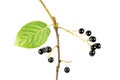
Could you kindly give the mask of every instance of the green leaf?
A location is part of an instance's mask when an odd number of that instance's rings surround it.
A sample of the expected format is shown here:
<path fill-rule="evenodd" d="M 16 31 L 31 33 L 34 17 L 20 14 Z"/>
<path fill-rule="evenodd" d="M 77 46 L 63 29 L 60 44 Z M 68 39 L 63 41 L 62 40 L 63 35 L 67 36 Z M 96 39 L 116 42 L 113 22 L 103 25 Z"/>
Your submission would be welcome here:
<path fill-rule="evenodd" d="M 28 23 L 21 28 L 16 37 L 15 45 L 26 48 L 36 48 L 40 46 L 45 43 L 49 36 L 50 32 L 50 30 L 46 23 L 39 21 L 33 21 L 29 23 Z"/>

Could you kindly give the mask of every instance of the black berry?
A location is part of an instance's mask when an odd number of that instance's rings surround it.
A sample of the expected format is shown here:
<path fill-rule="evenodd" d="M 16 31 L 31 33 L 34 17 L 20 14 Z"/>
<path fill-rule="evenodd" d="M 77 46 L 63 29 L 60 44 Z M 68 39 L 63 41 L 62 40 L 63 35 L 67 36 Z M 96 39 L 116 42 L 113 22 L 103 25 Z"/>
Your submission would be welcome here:
<path fill-rule="evenodd" d="M 95 42 L 96 41 L 96 37 L 94 36 L 90 36 L 89 39 L 90 42 Z"/>
<path fill-rule="evenodd" d="M 43 53 L 47 52 L 46 51 L 46 50 L 43 46 L 42 50 L 43 48 Z"/>
<path fill-rule="evenodd" d="M 97 49 L 100 49 L 101 48 L 101 44 L 99 43 L 95 43 Z"/>
<path fill-rule="evenodd" d="M 48 46 L 45 48 L 46 52 L 48 52 L 48 53 L 52 51 L 52 48 Z"/>
<path fill-rule="evenodd" d="M 68 73 L 70 72 L 70 68 L 69 67 L 65 67 L 64 70 L 67 74 Z"/>
<path fill-rule="evenodd" d="M 94 56 L 95 54 L 95 50 L 91 50 L 89 53 L 90 56 Z"/>
<path fill-rule="evenodd" d="M 48 62 L 52 63 L 54 60 L 53 56 L 52 58 L 51 56 L 48 60 Z"/>
<path fill-rule="evenodd" d="M 91 50 L 95 50 L 96 49 L 96 45 L 94 43 L 91 47 Z"/>
<path fill-rule="evenodd" d="M 91 36 L 92 32 L 89 30 L 87 30 L 86 33 L 87 36 Z"/>
<path fill-rule="evenodd" d="M 84 33 L 84 29 L 82 28 L 80 28 L 79 31 L 80 34 L 83 34 Z"/>
<path fill-rule="evenodd" d="M 38 53 L 42 55 L 43 53 L 43 49 L 39 49 L 38 52 Z"/>

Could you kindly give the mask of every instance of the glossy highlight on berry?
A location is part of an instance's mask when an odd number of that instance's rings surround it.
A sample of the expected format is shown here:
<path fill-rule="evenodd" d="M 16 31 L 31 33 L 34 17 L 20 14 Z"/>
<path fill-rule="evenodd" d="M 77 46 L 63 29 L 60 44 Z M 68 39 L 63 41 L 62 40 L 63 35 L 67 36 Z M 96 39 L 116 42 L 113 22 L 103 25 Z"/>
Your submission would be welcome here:
<path fill-rule="evenodd" d="M 94 56 L 96 52 L 94 51 L 96 50 L 91 50 L 89 53 L 90 56 Z"/>
<path fill-rule="evenodd" d="M 38 52 L 41 56 L 43 53 L 43 49 L 39 49 Z"/>
<path fill-rule="evenodd" d="M 94 43 L 91 47 L 91 50 L 96 50 L 96 45 Z"/>
<path fill-rule="evenodd" d="M 52 48 L 49 46 L 48 45 L 45 49 L 45 51 L 49 53 L 50 52 L 52 51 Z"/>
<path fill-rule="evenodd" d="M 70 72 L 70 68 L 69 67 L 65 67 L 64 69 L 65 73 L 69 73 Z"/>
<path fill-rule="evenodd" d="M 52 58 L 51 56 L 48 60 L 49 63 L 52 63 L 54 60 L 53 56 Z"/>
<path fill-rule="evenodd" d="M 90 36 L 89 39 L 90 42 L 96 42 L 96 37 L 94 36 Z"/>
<path fill-rule="evenodd" d="M 86 33 L 87 36 L 91 36 L 92 32 L 89 30 L 87 30 Z"/>
<path fill-rule="evenodd" d="M 101 44 L 99 43 L 95 43 L 97 49 L 100 49 L 101 48 Z"/>
<path fill-rule="evenodd" d="M 84 33 L 84 29 L 82 28 L 80 28 L 79 31 L 80 34 L 83 34 Z"/>
<path fill-rule="evenodd" d="M 47 52 L 46 51 L 44 46 L 42 49 L 43 49 L 43 53 Z"/>

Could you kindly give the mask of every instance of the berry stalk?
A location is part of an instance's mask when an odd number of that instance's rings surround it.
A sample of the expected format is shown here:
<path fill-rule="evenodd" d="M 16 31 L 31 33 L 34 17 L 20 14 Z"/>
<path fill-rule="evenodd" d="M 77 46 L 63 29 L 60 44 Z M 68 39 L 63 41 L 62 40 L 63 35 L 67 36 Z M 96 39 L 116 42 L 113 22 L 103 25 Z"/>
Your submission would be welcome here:
<path fill-rule="evenodd" d="M 65 28 L 61 27 L 57 27 L 60 29 L 64 30 L 69 33 L 76 37 L 77 38 L 88 44 L 90 47 L 91 45 L 92 44 L 88 43 L 88 41 L 83 39 L 77 35 L 70 31 Z"/>

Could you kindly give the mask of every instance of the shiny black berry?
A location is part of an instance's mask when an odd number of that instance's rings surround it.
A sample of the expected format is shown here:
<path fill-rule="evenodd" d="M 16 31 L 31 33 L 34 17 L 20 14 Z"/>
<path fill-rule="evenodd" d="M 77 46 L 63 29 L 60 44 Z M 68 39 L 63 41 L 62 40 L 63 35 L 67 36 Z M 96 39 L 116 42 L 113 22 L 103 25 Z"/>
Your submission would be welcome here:
<path fill-rule="evenodd" d="M 86 33 L 87 36 L 91 36 L 92 32 L 89 30 L 87 30 Z"/>
<path fill-rule="evenodd" d="M 52 48 L 49 46 L 48 45 L 45 49 L 47 53 L 48 51 L 48 53 L 52 51 Z"/>
<path fill-rule="evenodd" d="M 70 72 L 70 68 L 69 67 L 65 67 L 64 70 L 67 74 L 68 73 Z"/>
<path fill-rule="evenodd" d="M 43 50 L 44 49 L 39 49 L 38 52 L 41 56 L 44 52 L 43 51 Z"/>
<path fill-rule="evenodd" d="M 48 62 L 52 63 L 54 60 L 53 56 L 52 58 L 51 56 L 48 60 Z"/>
<path fill-rule="evenodd" d="M 91 50 L 89 53 L 90 56 L 94 56 L 95 54 L 95 50 Z"/>
<path fill-rule="evenodd" d="M 95 43 L 97 49 L 100 49 L 101 48 L 101 44 L 99 43 Z"/>
<path fill-rule="evenodd" d="M 96 49 L 96 45 L 94 43 L 91 47 L 91 50 L 95 50 Z"/>
<path fill-rule="evenodd" d="M 82 28 L 80 28 L 79 31 L 80 34 L 83 34 L 84 33 L 84 29 Z"/>
<path fill-rule="evenodd" d="M 96 37 L 94 36 L 90 36 L 89 39 L 90 42 L 96 42 Z"/>
<path fill-rule="evenodd" d="M 47 52 L 46 51 L 45 47 L 44 47 L 40 49 L 43 49 L 43 53 Z"/>

